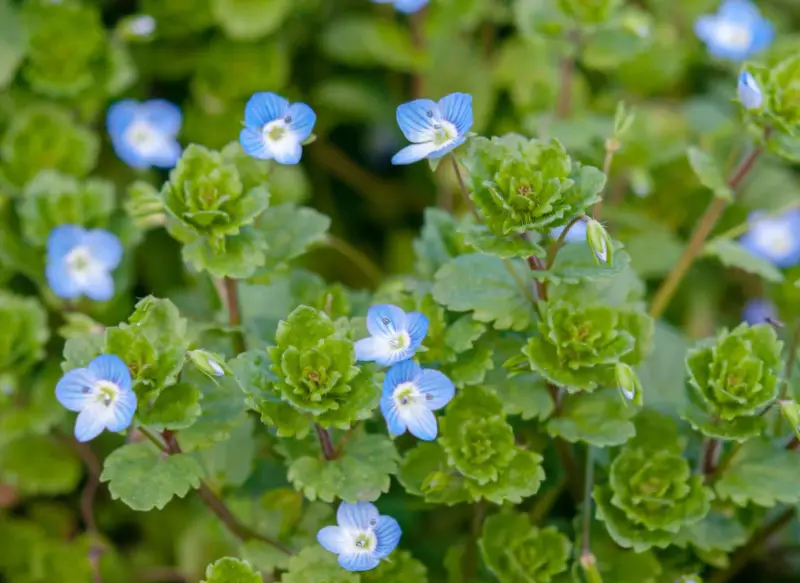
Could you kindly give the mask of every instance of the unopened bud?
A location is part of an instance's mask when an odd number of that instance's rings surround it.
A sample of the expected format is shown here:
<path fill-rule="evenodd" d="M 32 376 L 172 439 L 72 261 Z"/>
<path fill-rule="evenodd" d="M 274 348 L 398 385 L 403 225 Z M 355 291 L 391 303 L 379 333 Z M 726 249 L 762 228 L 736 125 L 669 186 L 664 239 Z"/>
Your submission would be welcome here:
<path fill-rule="evenodd" d="M 601 223 L 593 219 L 588 219 L 586 235 L 588 245 L 592 251 L 598 264 L 610 264 L 612 260 L 613 245 L 610 237 Z"/>
<path fill-rule="evenodd" d="M 740 103 L 748 110 L 760 110 L 763 104 L 763 93 L 758 83 L 750 72 L 746 71 L 742 71 L 738 78 L 737 91 Z"/>
<path fill-rule="evenodd" d="M 615 376 L 617 385 L 624 402 L 631 402 L 637 405 L 642 405 L 643 399 L 643 391 L 641 383 L 636 373 L 631 366 L 624 363 L 617 363 L 615 366 Z"/>
<path fill-rule="evenodd" d="M 204 373 L 210 376 L 218 377 L 226 374 L 226 368 L 223 358 L 217 355 L 204 350 L 199 349 L 188 352 L 188 355 L 192 362 Z"/>

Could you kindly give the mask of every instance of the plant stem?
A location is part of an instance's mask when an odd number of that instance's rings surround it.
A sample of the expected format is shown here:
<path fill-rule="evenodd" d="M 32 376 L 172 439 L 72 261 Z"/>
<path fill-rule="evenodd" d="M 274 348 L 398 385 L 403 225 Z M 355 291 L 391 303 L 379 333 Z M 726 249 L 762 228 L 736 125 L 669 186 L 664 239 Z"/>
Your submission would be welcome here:
<path fill-rule="evenodd" d="M 228 320 L 229 326 L 232 330 L 232 343 L 235 356 L 240 354 L 246 350 L 244 335 L 241 329 L 241 314 L 237 283 L 235 279 L 225 277 L 217 286 L 228 314 Z"/>
<path fill-rule="evenodd" d="M 569 232 L 573 227 L 573 226 L 586 217 L 582 214 L 581 216 L 575 217 L 566 225 L 555 242 L 549 247 L 547 254 L 547 261 L 544 269 L 550 270 L 553 266 L 558 252 L 563 245 L 566 238 Z"/>
<path fill-rule="evenodd" d="M 465 571 L 468 576 L 464 578 L 469 581 L 474 579 L 477 574 L 478 566 L 479 547 L 478 543 L 482 530 L 482 526 L 486 511 L 486 501 L 483 498 L 473 505 L 473 514 L 471 523 L 470 534 L 471 552 L 466 554 L 466 565 Z"/>
<path fill-rule="evenodd" d="M 773 535 L 782 529 L 794 518 L 796 511 L 796 507 L 790 507 L 785 510 L 772 521 L 761 528 L 754 533 L 746 544 L 730 556 L 730 564 L 726 569 L 716 572 L 708 579 L 707 583 L 726 583 L 732 579 L 740 570 L 746 566 L 757 552 L 762 549 L 765 542 Z"/>
<path fill-rule="evenodd" d="M 715 239 L 730 239 L 735 238 L 747 232 L 752 226 L 749 221 L 746 221 L 716 236 Z M 786 212 L 800 207 L 800 200 L 794 200 L 784 205 L 777 209 L 767 212 L 759 216 L 759 220 L 778 216 L 783 214 Z"/>
<path fill-rule="evenodd" d="M 723 457 L 717 466 L 708 474 L 706 474 L 706 483 L 713 483 L 721 477 L 743 445 L 741 442 L 735 442 L 731 449 L 725 457 Z"/>
<path fill-rule="evenodd" d="M 556 110 L 556 116 L 561 119 L 570 117 L 572 106 L 572 87 L 577 55 L 572 53 L 577 53 L 578 35 L 578 31 L 570 31 L 567 35 L 568 44 L 568 54 L 561 59 L 560 70 L 560 78 L 558 98 Z"/>
<path fill-rule="evenodd" d="M 592 555 L 590 544 L 591 514 L 592 506 L 592 495 L 594 483 L 594 453 L 591 445 L 587 445 L 584 483 L 583 514 L 582 547 L 581 558 Z"/>
<path fill-rule="evenodd" d="M 597 567 L 596 557 L 590 553 L 587 555 L 581 555 L 579 562 L 584 574 L 587 583 L 603 583 L 602 578 Z"/>
<path fill-rule="evenodd" d="M 550 510 L 560 497 L 566 488 L 567 484 L 566 476 L 562 476 L 558 483 L 544 492 L 540 490 L 536 502 L 529 511 L 529 517 L 532 524 L 537 525 L 541 523 L 549 513 Z"/>
<path fill-rule="evenodd" d="M 329 432 L 317 423 L 315 423 L 315 429 L 318 436 L 323 454 L 326 460 L 330 461 L 336 458 L 337 452 L 333 445 Z"/>
<path fill-rule="evenodd" d="M 727 206 L 727 201 L 723 198 L 714 196 L 691 236 L 687 246 L 684 250 L 677 263 L 657 291 L 653 299 L 650 310 L 650 315 L 654 318 L 660 317 L 663 313 L 677 290 L 679 285 L 701 251 L 706 240 Z M 762 146 L 756 146 L 742 161 L 729 180 L 728 185 L 731 190 L 736 190 L 749 172 L 762 152 Z"/>
<path fill-rule="evenodd" d="M 613 138 L 608 138 L 605 143 L 605 156 L 602 170 L 606 178 L 606 186 L 607 188 L 610 178 L 610 171 L 614 155 L 618 150 L 620 146 L 618 141 Z M 593 219 L 599 220 L 603 203 L 603 198 L 594 205 L 592 212 Z"/>
<path fill-rule="evenodd" d="M 423 32 L 426 9 L 423 9 L 409 15 L 410 30 L 413 45 L 415 49 L 421 53 L 426 53 L 426 40 Z M 419 71 L 412 73 L 412 98 L 417 99 L 423 97 L 425 92 L 424 81 L 423 75 Z"/>
<path fill-rule="evenodd" d="M 270 545 L 287 555 L 294 555 L 293 551 L 276 540 L 261 534 L 241 523 L 228 508 L 219 496 L 210 488 L 206 482 L 201 480 L 198 492 L 205 505 L 216 515 L 231 533 L 242 541 L 253 540 L 258 540 Z M 174 455 L 183 453 L 173 431 L 164 431 L 160 439 L 146 427 L 140 426 L 139 431 L 144 435 L 162 451 L 168 455 Z"/>
<path fill-rule="evenodd" d="M 798 318 L 794 325 L 788 344 L 786 361 L 781 391 L 778 400 L 784 400 L 787 396 L 793 371 L 797 357 L 798 345 L 800 342 L 800 318 Z M 774 430 L 776 434 L 779 432 L 783 419 L 783 415 L 777 415 L 775 423 Z"/>
<path fill-rule="evenodd" d="M 103 583 L 100 567 L 100 557 L 105 550 L 100 541 L 100 534 L 94 516 L 93 505 L 100 483 L 101 466 L 98 459 L 88 444 L 79 442 L 71 436 L 69 440 L 70 444 L 82 459 L 87 469 L 88 475 L 86 483 L 81 493 L 81 500 L 80 504 L 81 514 L 87 533 L 93 542 L 88 552 L 88 559 L 91 567 L 93 583 Z"/>
<path fill-rule="evenodd" d="M 328 235 L 326 242 L 329 247 L 337 251 L 352 262 L 370 281 L 374 285 L 378 285 L 383 279 L 383 274 L 380 268 L 364 253 L 346 241 L 333 235 Z"/>
<path fill-rule="evenodd" d="M 715 472 L 716 464 L 721 442 L 715 439 L 706 437 L 703 443 L 703 448 L 701 458 L 701 471 L 705 476 L 709 476 Z"/>

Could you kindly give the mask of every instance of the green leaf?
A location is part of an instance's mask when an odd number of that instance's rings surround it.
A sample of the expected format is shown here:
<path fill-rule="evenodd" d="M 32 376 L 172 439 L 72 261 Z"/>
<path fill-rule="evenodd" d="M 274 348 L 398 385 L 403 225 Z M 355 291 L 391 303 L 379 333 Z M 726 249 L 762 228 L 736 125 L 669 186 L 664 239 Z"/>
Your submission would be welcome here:
<path fill-rule="evenodd" d="M 717 511 L 711 511 L 702 521 L 683 527 L 673 543 L 684 548 L 687 544 L 706 552 L 719 551 L 728 553 L 733 551 L 746 543 L 750 534 L 748 530 L 736 517 Z"/>
<path fill-rule="evenodd" d="M 391 475 L 397 473 L 399 457 L 391 440 L 384 435 L 368 434 L 362 432 L 355 435 L 349 440 L 345 449 L 334 460 L 326 460 L 320 457 L 303 456 L 293 461 L 289 467 L 287 477 L 296 489 L 302 491 L 309 500 L 319 499 L 330 503 L 337 497 L 348 502 L 373 501 L 389 489 Z"/>
<path fill-rule="evenodd" d="M 533 256 L 544 257 L 546 253 L 542 246 L 533 242 L 532 238 L 523 236 L 501 237 L 496 235 L 483 225 L 470 224 L 462 228 L 465 243 L 471 246 L 476 250 L 484 254 L 492 255 L 503 258 L 510 258 L 514 257 L 527 258 Z"/>
<path fill-rule="evenodd" d="M 548 421 L 547 430 L 550 435 L 562 438 L 573 443 L 580 441 L 599 447 L 617 446 L 625 443 L 635 435 L 635 426 L 630 420 L 636 411 L 623 403 L 615 389 L 602 389 L 592 393 L 567 395 L 564 399 L 559 414 Z"/>
<path fill-rule="evenodd" d="M 260 574 L 254 571 L 248 563 L 235 558 L 225 557 L 209 565 L 206 572 L 206 579 L 201 583 L 262 583 L 262 579 Z"/>
<path fill-rule="evenodd" d="M 727 200 L 731 200 L 733 194 L 717 165 L 711 156 L 698 148 L 690 146 L 687 150 L 687 157 L 691 167 L 703 186 L 709 188 L 716 196 Z"/>
<path fill-rule="evenodd" d="M 776 283 L 782 282 L 784 278 L 783 273 L 768 260 L 753 254 L 738 242 L 730 239 L 717 238 L 708 242 L 704 247 L 704 254 L 716 258 L 726 266 L 738 269 L 760 277 L 769 282 Z"/>
<path fill-rule="evenodd" d="M 22 61 L 26 51 L 26 32 L 13 5 L 10 0 L 0 0 L 0 89 L 4 88 L 11 83 L 17 68 Z"/>
<path fill-rule="evenodd" d="M 714 487 L 719 498 L 732 501 L 739 506 L 745 506 L 750 503 L 769 508 L 779 503 L 795 504 L 800 501 L 800 460 L 795 452 L 784 449 L 781 445 L 762 438 L 750 440 L 744 444 L 734 456 Z"/>
<path fill-rule="evenodd" d="M 70 493 L 77 487 L 82 475 L 82 464 L 70 447 L 46 435 L 30 435 L 20 437 L 0 447 L 0 478 L 2 482 L 16 489 L 23 495 L 42 495 L 51 496 Z"/>
<path fill-rule="evenodd" d="M 112 498 L 121 500 L 133 510 L 148 511 L 154 508 L 161 509 L 175 496 L 184 497 L 191 489 L 199 487 L 203 472 L 197 461 L 188 454 L 174 454 L 168 456 L 157 450 L 148 442 L 124 445 L 113 452 L 106 458 L 100 480 L 107 483 Z"/>
<path fill-rule="evenodd" d="M 677 329 L 659 320 L 656 324 L 653 339 L 653 349 L 641 365 L 637 369 L 644 391 L 644 401 L 649 408 L 653 408 L 666 413 L 672 413 L 683 408 L 687 404 L 684 374 L 675 374 L 679 370 L 683 370 L 685 357 L 690 344 L 685 336 Z"/>
<path fill-rule="evenodd" d="M 418 237 L 412 242 L 416 258 L 415 269 L 422 277 L 431 278 L 440 267 L 455 257 L 473 250 L 465 242 L 459 224 L 451 214 L 441 209 L 433 208 L 427 208 L 424 212 L 424 221 Z"/>
<path fill-rule="evenodd" d="M 210 447 L 197 450 L 193 454 L 203 469 L 208 481 L 213 485 L 241 486 L 252 473 L 256 451 L 256 442 L 253 435 L 254 425 L 254 419 L 246 417 L 231 430 L 229 439 L 215 443 Z"/>
<path fill-rule="evenodd" d="M 180 432 L 180 442 L 185 452 L 210 446 L 215 443 L 230 439 L 233 429 L 245 422 L 247 416 L 244 396 L 233 378 L 228 375 L 217 378 L 209 378 L 200 372 L 194 371 L 188 373 L 184 371 L 183 376 L 186 381 L 191 383 L 200 389 L 202 396 L 201 400 L 202 412 L 199 418 L 189 427 Z"/>
<path fill-rule="evenodd" d="M 338 565 L 336 555 L 326 551 L 321 547 L 316 545 L 302 550 L 290 560 L 288 572 L 281 577 L 281 583 L 360 583 L 359 574 L 349 572 Z"/>
<path fill-rule="evenodd" d="M 288 203 L 271 207 L 268 212 L 263 213 L 255 225 L 263 232 L 267 245 L 265 264 L 262 269 L 268 271 L 273 271 L 307 252 L 312 246 L 321 244 L 325 242 L 331 222 L 330 218 L 309 207 L 298 206 L 292 203 Z"/>
<path fill-rule="evenodd" d="M 361 573 L 361 581 L 364 583 L 428 583 L 427 569 L 424 564 L 414 558 L 408 551 L 398 550 L 393 552 L 390 558 L 381 562 L 377 568 Z"/>
<path fill-rule="evenodd" d="M 497 329 L 509 329 L 522 330 L 528 327 L 535 318 L 535 312 L 530 300 L 520 288 L 517 280 L 523 285 L 530 280 L 530 272 L 523 263 L 515 261 L 508 262 L 514 278 L 500 259 L 482 254 L 470 254 L 457 257 L 444 265 L 436 272 L 433 292 L 434 298 L 449 309 L 457 312 L 472 311 L 475 319 L 482 322 L 492 322 Z"/>
<path fill-rule="evenodd" d="M 184 429 L 192 425 L 203 412 L 199 402 L 201 397 L 200 390 L 193 384 L 186 382 L 181 382 L 166 388 L 152 405 L 145 404 L 139 407 L 138 414 L 141 423 L 157 431 Z"/>
<path fill-rule="evenodd" d="M 555 284 L 575 284 L 585 282 L 592 282 L 599 279 L 611 278 L 620 274 L 630 263 L 630 256 L 617 244 L 611 257 L 611 263 L 598 263 L 597 258 L 586 243 L 573 243 L 565 245 L 559 250 L 552 268 L 548 270 L 531 271 L 531 276 L 538 280 L 551 282 Z"/>
<path fill-rule="evenodd" d="M 625 583 L 663 583 L 663 579 L 657 578 L 662 572 L 661 566 L 653 551 L 646 551 L 639 553 L 624 549 L 615 543 L 605 530 L 600 522 L 594 520 L 591 524 L 591 550 L 596 558 L 599 572 L 604 582 Z"/>
<path fill-rule="evenodd" d="M 409 72 L 420 71 L 426 62 L 425 54 L 415 47 L 408 28 L 395 21 L 366 16 L 346 16 L 334 21 L 325 28 L 321 38 L 322 51 L 332 59 L 352 66 L 363 67 L 382 66 L 396 71 Z"/>
<path fill-rule="evenodd" d="M 211 9 L 215 19 L 229 38 L 244 40 L 256 39 L 265 36 L 278 29 L 290 14 L 294 5 L 292 0 L 212 0 Z"/>
<path fill-rule="evenodd" d="M 492 358 L 493 354 L 492 345 L 488 343 L 481 343 L 479 346 L 461 353 L 455 363 L 445 366 L 442 370 L 453 382 L 458 388 L 462 388 L 466 386 L 482 383 L 488 371 L 492 370 L 495 366 Z"/>
<path fill-rule="evenodd" d="M 471 494 L 467 491 L 465 478 L 454 469 L 449 466 L 447 455 L 438 443 L 421 443 L 407 453 L 402 461 L 398 479 L 408 493 L 414 495 L 424 497 L 426 502 L 437 504 L 444 504 L 449 506 L 473 500 Z"/>
<path fill-rule="evenodd" d="M 478 542 L 482 557 L 487 567 L 498 579 L 501 583 L 550 583 L 555 575 L 566 571 L 572 545 L 567 538 L 553 527 L 539 529 L 531 525 L 527 515 L 505 511 L 487 518 L 483 526 L 482 535 Z"/>
<path fill-rule="evenodd" d="M 221 239 L 216 246 L 205 239 L 197 239 L 183 247 L 183 260 L 193 265 L 195 269 L 208 271 L 212 276 L 220 278 L 227 277 L 241 279 L 252 276 L 266 261 L 267 242 L 263 239 L 263 235 L 250 227 L 242 227 L 238 235 Z"/>
<path fill-rule="evenodd" d="M 42 306 L 35 298 L 22 296 L 0 290 L 0 350 L 0 376 L 17 374 L 21 376 L 25 373 L 37 362 L 45 356 L 45 345 L 49 337 L 49 330 L 47 324 L 47 314 Z"/>

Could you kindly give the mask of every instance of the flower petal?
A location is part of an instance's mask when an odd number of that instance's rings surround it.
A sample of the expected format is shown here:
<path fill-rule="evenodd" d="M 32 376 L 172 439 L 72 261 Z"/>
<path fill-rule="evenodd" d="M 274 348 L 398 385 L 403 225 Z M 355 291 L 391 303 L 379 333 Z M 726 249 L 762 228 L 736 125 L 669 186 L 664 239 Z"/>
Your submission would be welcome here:
<path fill-rule="evenodd" d="M 440 121 L 442 116 L 437 103 L 429 99 L 419 99 L 397 106 L 396 115 L 397 123 L 406 138 L 411 142 L 417 143 L 431 141 L 435 137 L 436 131 L 433 125 Z"/>
<path fill-rule="evenodd" d="M 98 436 L 105 428 L 111 416 L 111 408 L 104 405 L 103 403 L 95 401 L 83 409 L 79 414 L 77 418 L 74 433 L 77 440 L 81 442 L 86 442 Z"/>
<path fill-rule="evenodd" d="M 63 377 L 57 382 L 55 390 L 56 397 L 60 404 L 70 411 L 78 412 L 83 410 L 93 399 L 92 389 L 98 378 L 87 368 L 78 368 L 65 373 Z"/>
<path fill-rule="evenodd" d="M 134 147 L 124 134 L 111 134 L 111 142 L 114 150 L 119 159 L 131 168 L 140 169 L 145 169 L 150 167 L 150 163 L 148 159 L 144 157 L 138 148 Z"/>
<path fill-rule="evenodd" d="M 417 403 L 404 406 L 400 413 L 411 434 L 424 441 L 431 441 L 435 439 L 438 433 L 438 427 L 435 415 L 422 403 Z"/>
<path fill-rule="evenodd" d="M 109 408 L 112 414 L 107 422 L 107 430 L 114 432 L 119 432 L 125 430 L 131 425 L 137 406 L 137 399 L 135 393 L 131 390 L 122 390 L 114 402 Z"/>
<path fill-rule="evenodd" d="M 245 153 L 255 158 L 266 160 L 272 159 L 272 153 L 266 146 L 261 130 L 257 128 L 245 128 L 240 131 L 239 141 Z"/>
<path fill-rule="evenodd" d="M 339 526 L 348 529 L 352 529 L 365 530 L 374 528 L 377 524 L 379 513 L 375 505 L 369 502 L 362 502 L 352 503 L 342 502 L 337 509 L 337 522 Z"/>
<path fill-rule="evenodd" d="M 126 99 L 115 103 L 110 106 L 106 115 L 106 127 L 111 137 L 120 136 L 127 128 L 136 116 L 139 109 L 140 105 L 136 100 Z"/>
<path fill-rule="evenodd" d="M 387 338 L 381 337 L 369 337 L 357 341 L 355 344 L 356 360 L 364 362 L 385 362 L 392 358 L 392 351 Z"/>
<path fill-rule="evenodd" d="M 284 98 L 272 92 L 260 92 L 254 94 L 248 101 L 245 107 L 245 124 L 250 127 L 260 127 L 271 121 L 284 116 L 289 107 L 289 102 Z"/>
<path fill-rule="evenodd" d="M 107 271 L 100 269 L 96 269 L 82 286 L 83 293 L 90 299 L 97 301 L 108 301 L 114 296 L 114 282 L 112 276 Z"/>
<path fill-rule="evenodd" d="M 407 14 L 411 14 L 416 12 L 423 8 L 427 3 L 428 5 L 429 0 L 395 0 L 395 7 L 397 11 L 403 13 Z"/>
<path fill-rule="evenodd" d="M 93 259 L 99 263 L 105 270 L 112 270 L 118 266 L 122 258 L 123 252 L 123 248 L 118 237 L 112 233 L 99 229 L 95 229 L 85 233 L 80 244 L 86 245 Z"/>
<path fill-rule="evenodd" d="M 394 165 L 404 165 L 411 164 L 426 158 L 437 149 L 434 141 L 424 142 L 425 143 L 412 144 L 403 148 L 392 157 L 391 163 Z"/>
<path fill-rule="evenodd" d="M 180 130 L 182 121 L 182 113 L 180 107 L 173 103 L 163 99 L 151 99 L 141 104 L 140 109 L 140 115 L 161 132 L 172 137 L 176 136 Z"/>
<path fill-rule="evenodd" d="M 416 383 L 420 392 L 425 395 L 425 403 L 429 410 L 436 410 L 445 406 L 453 397 L 455 393 L 455 387 L 452 381 L 445 375 L 439 371 L 430 369 L 423 369 Z"/>
<path fill-rule="evenodd" d="M 406 432 L 407 428 L 406 424 L 400 416 L 395 401 L 391 395 L 386 395 L 381 398 L 380 405 L 381 412 L 387 423 L 387 428 L 390 434 L 397 436 Z"/>
<path fill-rule="evenodd" d="M 393 518 L 389 516 L 380 516 L 377 527 L 375 531 L 378 541 L 374 554 L 381 559 L 387 557 L 397 546 L 402 535 L 402 531 L 397 521 Z"/>
<path fill-rule="evenodd" d="M 291 122 L 288 127 L 298 141 L 301 142 L 307 139 L 311 134 L 316 121 L 316 115 L 310 106 L 304 103 L 294 103 L 288 108 L 287 115 L 291 117 Z"/>
<path fill-rule="evenodd" d="M 47 250 L 48 260 L 54 262 L 59 261 L 65 257 L 70 251 L 80 244 L 86 232 L 82 227 L 74 225 L 62 225 L 52 229 L 48 235 Z"/>
<path fill-rule="evenodd" d="M 765 19 L 761 19 L 757 23 L 753 25 L 753 38 L 751 42 L 751 51 L 754 53 L 764 50 L 772 44 L 775 38 L 775 29 L 771 22 Z"/>
<path fill-rule="evenodd" d="M 707 43 L 716 37 L 715 36 L 717 21 L 717 15 L 701 15 L 694 21 L 694 30 L 697 37 L 701 40 Z"/>
<path fill-rule="evenodd" d="M 265 140 L 265 145 L 271 153 L 275 161 L 280 164 L 289 165 L 297 164 L 301 160 L 302 154 L 302 146 L 294 134 L 287 134 L 283 139 L 276 141 Z"/>
<path fill-rule="evenodd" d="M 326 550 L 337 555 L 349 550 L 347 537 L 343 529 L 338 526 L 326 526 L 317 532 L 317 539 L 321 546 Z"/>
<path fill-rule="evenodd" d="M 464 136 L 472 126 L 473 122 L 472 96 L 464 93 L 452 93 L 442 98 L 438 104 L 444 119 L 452 123 L 457 129 L 459 136 Z"/>
<path fill-rule="evenodd" d="M 173 168 L 177 163 L 182 153 L 182 148 L 179 142 L 174 139 L 168 139 L 165 137 L 160 145 L 159 149 L 148 156 L 149 165 L 154 167 L 166 169 Z"/>
<path fill-rule="evenodd" d="M 46 278 L 51 289 L 56 296 L 63 299 L 74 299 L 78 297 L 82 294 L 81 288 L 78 284 L 72 277 L 72 275 L 67 268 L 67 263 L 62 259 L 48 262 L 45 271 Z"/>
<path fill-rule="evenodd" d="M 466 137 L 462 136 L 451 141 L 440 148 L 430 153 L 429 158 L 435 160 L 443 157 L 462 144 L 466 141 Z"/>
<path fill-rule="evenodd" d="M 429 319 L 424 315 L 417 312 L 411 312 L 406 315 L 407 323 L 407 330 L 409 334 L 411 342 L 411 347 L 414 351 L 420 346 L 427 333 L 429 325 Z"/>
<path fill-rule="evenodd" d="M 122 389 L 127 391 L 131 390 L 132 384 L 132 380 L 130 372 L 124 361 L 115 355 L 100 355 L 92 360 L 87 367 L 96 379 L 109 381 L 115 384 Z"/>
<path fill-rule="evenodd" d="M 721 19 L 744 23 L 748 23 L 761 19 L 761 15 L 757 7 L 753 3 L 748 0 L 728 0 L 719 7 L 718 14 Z"/>
<path fill-rule="evenodd" d="M 349 571 L 356 572 L 365 571 L 373 569 L 379 565 L 380 560 L 371 553 L 359 552 L 358 553 L 340 554 L 338 558 L 339 565 L 343 568 Z"/>
<path fill-rule="evenodd" d="M 389 304 L 382 304 L 380 305 L 372 306 L 368 311 L 366 322 L 369 333 L 373 336 L 385 336 L 390 337 L 407 329 L 407 317 L 405 312 L 399 307 Z"/>
<path fill-rule="evenodd" d="M 386 396 L 392 395 L 397 386 L 403 383 L 415 382 L 423 371 L 418 364 L 410 360 L 406 360 L 395 364 L 389 369 L 384 378 L 382 392 Z"/>

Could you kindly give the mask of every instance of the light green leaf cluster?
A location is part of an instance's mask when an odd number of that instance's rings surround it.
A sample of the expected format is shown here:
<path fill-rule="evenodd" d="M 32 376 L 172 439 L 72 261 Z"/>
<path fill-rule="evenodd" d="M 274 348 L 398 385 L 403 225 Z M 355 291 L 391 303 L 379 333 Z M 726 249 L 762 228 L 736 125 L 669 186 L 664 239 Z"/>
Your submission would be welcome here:
<path fill-rule="evenodd" d="M 13 388 L 15 384 L 14 378 L 26 373 L 34 364 L 44 357 L 44 347 L 49 337 L 46 312 L 35 298 L 19 296 L 5 291 L 0 291 L 0 328 L 3 332 L 0 336 L 0 387 Z"/>
<path fill-rule="evenodd" d="M 360 583 L 360 577 L 358 573 L 351 573 L 341 568 L 337 563 L 336 556 L 317 546 L 312 546 L 304 549 L 290 560 L 288 571 L 281 577 L 281 583 Z"/>
<path fill-rule="evenodd" d="M 259 573 L 255 572 L 247 562 L 235 558 L 225 557 L 208 566 L 206 573 L 206 578 L 202 583 L 262 583 L 262 579 Z"/>
<path fill-rule="evenodd" d="M 215 19 L 230 38 L 246 40 L 255 39 L 265 36 L 279 28 L 291 13 L 294 3 L 290 0 L 211 0 L 211 8 Z"/>
<path fill-rule="evenodd" d="M 540 529 L 532 526 L 527 515 L 505 511 L 487 518 L 478 544 L 485 564 L 501 583 L 551 583 L 556 575 L 566 571 L 571 549 L 570 541 L 554 527 Z"/>
<path fill-rule="evenodd" d="M 558 0 L 558 6 L 564 13 L 580 23 L 589 25 L 602 23 L 610 18 L 623 4 L 623 0 Z"/>
<path fill-rule="evenodd" d="M 476 386 L 463 389 L 448 406 L 444 417 L 440 419 L 441 435 L 437 443 L 421 444 L 407 454 L 403 461 L 399 478 L 409 492 L 424 497 L 428 502 L 448 504 L 485 499 L 498 504 L 507 501 L 518 503 L 524 498 L 536 493 L 544 476 L 541 455 L 516 446 L 512 428 L 505 419 L 502 403 L 497 395 L 485 388 Z"/>
<path fill-rule="evenodd" d="M 166 221 L 163 201 L 158 190 L 151 184 L 140 179 L 128 185 L 124 207 L 126 212 L 138 228 L 147 229 L 162 226 Z"/>
<path fill-rule="evenodd" d="M 539 307 L 542 318 L 538 324 L 538 334 L 530 338 L 523 350 L 530 368 L 554 384 L 570 391 L 593 391 L 599 386 L 615 386 L 615 365 L 619 362 L 634 366 L 640 363 L 649 352 L 653 333 L 653 320 L 639 311 L 614 308 L 600 305 L 575 305 L 562 301 L 551 302 L 540 302 Z M 509 360 L 508 366 L 519 365 L 521 358 Z"/>
<path fill-rule="evenodd" d="M 759 414 L 777 395 L 782 365 L 781 352 L 782 344 L 772 326 L 765 324 L 750 326 L 743 324 L 731 331 L 723 330 L 717 337 L 688 352 L 686 365 L 692 390 L 690 394 L 690 405 L 684 412 L 684 417 L 697 429 L 708 436 L 729 439 L 743 440 L 758 433 L 763 420 Z"/>
<path fill-rule="evenodd" d="M 595 486 L 594 496 L 597 506 L 597 517 L 604 522 L 610 535 L 620 546 L 640 552 L 653 547 L 664 548 L 676 541 L 676 536 L 682 528 L 699 522 L 708 514 L 713 493 L 703 484 L 703 477 L 693 474 L 688 460 L 682 456 L 679 447 L 670 447 L 668 435 L 663 435 L 664 440 L 660 445 L 655 443 L 633 444 L 624 448 L 610 465 L 608 484 Z"/>
<path fill-rule="evenodd" d="M 502 237 L 534 231 L 547 232 L 554 227 L 566 224 L 571 219 L 584 213 L 587 208 L 597 202 L 605 184 L 605 175 L 594 167 L 580 165 L 572 160 L 561 143 L 556 140 L 546 142 L 534 139 L 528 140 L 519 135 L 510 134 L 505 136 L 488 139 L 480 137 L 471 140 L 469 150 L 463 162 L 468 171 L 468 185 L 472 197 L 487 225 L 495 234 Z"/>
<path fill-rule="evenodd" d="M 193 144 L 186 149 L 161 191 L 168 218 L 167 227 L 171 235 L 184 244 L 184 259 L 199 269 L 205 269 L 217 277 L 247 277 L 263 264 L 267 244 L 250 225 L 269 205 L 269 189 L 263 185 L 245 189 L 236 165 L 226 160 L 220 153 Z"/>
<path fill-rule="evenodd" d="M 35 105 L 17 112 L 6 130 L 0 143 L 0 180 L 16 190 L 22 188 L 42 170 L 51 169 L 80 178 L 85 176 L 95 167 L 100 145 L 98 137 L 92 132 L 76 123 L 70 113 L 63 109 L 49 105 Z"/>

